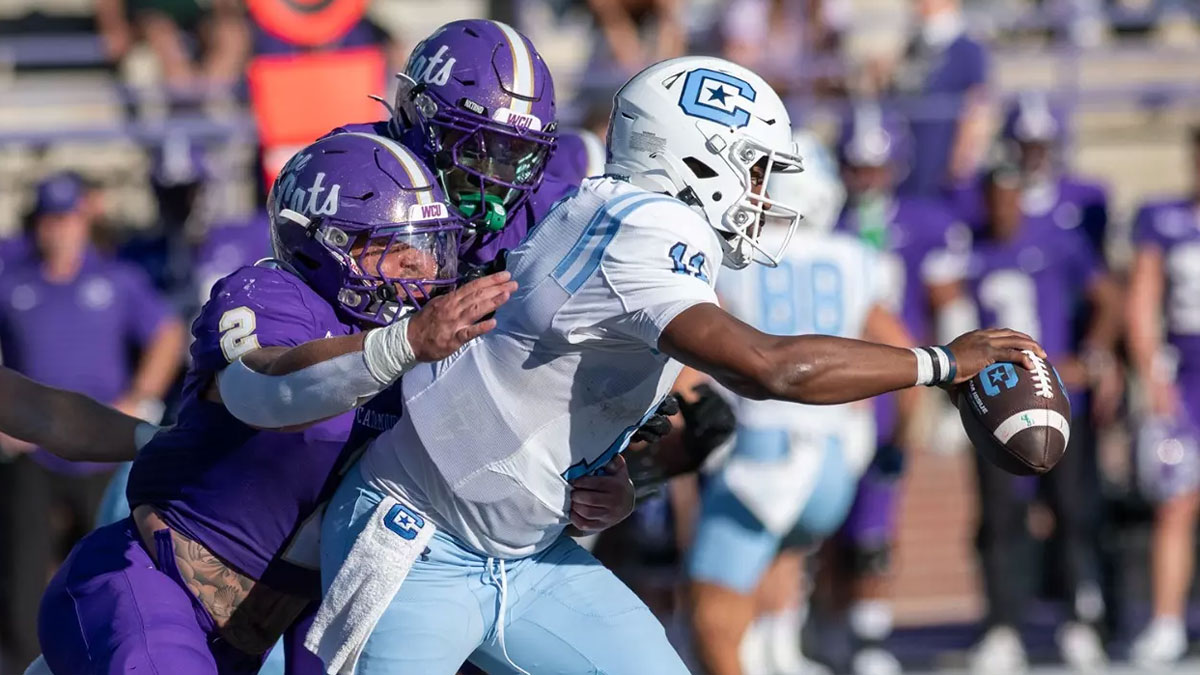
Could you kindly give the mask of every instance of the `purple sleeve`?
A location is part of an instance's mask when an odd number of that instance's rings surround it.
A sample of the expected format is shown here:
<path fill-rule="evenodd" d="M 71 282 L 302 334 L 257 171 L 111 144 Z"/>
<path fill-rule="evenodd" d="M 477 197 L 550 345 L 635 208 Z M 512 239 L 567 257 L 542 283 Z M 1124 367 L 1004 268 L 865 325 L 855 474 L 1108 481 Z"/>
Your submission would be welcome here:
<path fill-rule="evenodd" d="M 982 45 L 971 40 L 968 44 L 971 48 L 963 50 L 963 59 L 960 67 L 963 79 L 962 84 L 964 90 L 980 85 L 986 84 L 988 68 L 988 54 Z"/>
<path fill-rule="evenodd" d="M 1090 240 L 1084 233 L 1076 231 L 1071 243 L 1073 254 L 1073 268 L 1075 277 L 1083 280 L 1083 287 L 1089 286 L 1103 275 L 1106 270 L 1106 264 L 1102 257 L 1092 244 Z"/>
<path fill-rule="evenodd" d="M 1157 210 L 1154 206 L 1144 205 L 1137 212 L 1132 230 L 1132 240 L 1136 247 L 1157 247 L 1164 250 L 1166 247 L 1161 235 L 1155 226 L 1155 217 Z"/>
<path fill-rule="evenodd" d="M 139 346 L 145 346 L 164 323 L 173 316 L 174 310 L 166 300 L 152 285 L 147 275 L 140 269 L 129 266 L 122 266 L 118 272 L 124 327 L 127 335 L 130 335 Z"/>
<path fill-rule="evenodd" d="M 259 267 L 245 267 L 215 283 L 210 298 L 191 327 L 195 340 L 191 348 L 193 366 L 197 371 L 218 372 L 243 353 L 256 347 L 279 346 L 295 346 L 313 339 L 326 337 L 326 326 L 310 308 L 310 303 L 320 300 L 317 296 L 289 273 L 282 270 Z"/>
<path fill-rule="evenodd" d="M 545 171 L 546 176 L 567 184 L 579 184 L 587 175 L 587 152 L 582 138 L 576 134 L 570 133 L 563 133 L 559 135 L 557 146 L 548 160 Z"/>

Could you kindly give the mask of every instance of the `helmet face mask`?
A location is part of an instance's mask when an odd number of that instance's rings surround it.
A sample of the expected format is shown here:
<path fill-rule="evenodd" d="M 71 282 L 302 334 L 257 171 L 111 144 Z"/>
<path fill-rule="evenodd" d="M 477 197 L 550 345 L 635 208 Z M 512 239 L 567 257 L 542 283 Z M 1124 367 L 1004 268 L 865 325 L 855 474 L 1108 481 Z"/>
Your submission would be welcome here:
<path fill-rule="evenodd" d="M 801 172 L 803 163 L 791 138 L 790 118 L 781 100 L 761 78 L 741 66 L 713 57 L 685 57 L 661 62 L 636 75 L 616 94 L 609 131 L 609 173 L 628 177 L 631 182 L 651 191 L 668 193 L 696 209 L 718 233 L 724 251 L 723 265 L 739 269 L 757 261 L 772 266 L 777 265 L 801 217 L 790 201 L 768 193 L 773 176 Z"/>
<path fill-rule="evenodd" d="M 276 258 L 286 264 L 350 321 L 362 325 L 386 325 L 457 285 L 458 238 L 462 230 L 461 220 L 453 216 L 433 178 L 416 157 L 391 140 L 365 134 L 335 134 L 319 141 L 297 154 L 277 177 L 270 200 L 272 245 Z"/>
<path fill-rule="evenodd" d="M 435 168 L 450 201 L 473 226 L 491 230 L 502 229 L 509 214 L 520 207 L 541 182 L 546 163 L 556 144 L 554 90 L 548 69 L 529 41 L 505 23 L 484 20 L 467 20 L 448 23 L 416 47 L 409 59 L 408 73 L 401 76 L 392 112 L 394 125 L 410 147 L 419 148 L 428 165 Z"/>
<path fill-rule="evenodd" d="M 769 149 L 753 138 L 741 138 L 730 145 L 729 162 L 738 172 L 745 188 L 733 207 L 725 211 L 721 230 L 734 236 L 722 238 L 731 245 L 725 253 L 729 267 L 740 268 L 756 262 L 773 267 L 779 263 L 791 240 L 801 216 L 798 210 L 790 203 L 772 197 L 768 189 L 772 178 L 779 175 L 794 174 L 802 171 L 801 159 L 797 153 Z M 768 233 L 772 244 L 768 247 L 763 235 Z"/>

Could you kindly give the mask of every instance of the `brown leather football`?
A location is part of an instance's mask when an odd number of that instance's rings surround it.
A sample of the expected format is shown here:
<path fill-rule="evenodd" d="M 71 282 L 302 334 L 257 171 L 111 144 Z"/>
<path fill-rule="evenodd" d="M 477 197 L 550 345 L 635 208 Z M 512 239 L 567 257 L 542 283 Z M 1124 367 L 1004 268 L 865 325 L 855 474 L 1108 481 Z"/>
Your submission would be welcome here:
<path fill-rule="evenodd" d="M 957 403 L 963 425 L 976 450 L 996 466 L 1010 473 L 1021 475 L 1043 474 L 1053 468 L 1064 455 L 1069 440 L 1071 412 L 1069 400 L 1057 371 L 1046 361 L 1027 351 L 1036 366 L 1032 371 L 1015 364 L 997 362 L 958 387 Z"/>

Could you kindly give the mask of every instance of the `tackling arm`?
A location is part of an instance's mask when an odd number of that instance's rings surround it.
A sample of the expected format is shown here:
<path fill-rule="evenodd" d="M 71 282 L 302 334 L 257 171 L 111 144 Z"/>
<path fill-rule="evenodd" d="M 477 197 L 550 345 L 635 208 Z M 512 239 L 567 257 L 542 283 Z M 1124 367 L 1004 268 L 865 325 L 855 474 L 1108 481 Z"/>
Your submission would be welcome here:
<path fill-rule="evenodd" d="M 505 271 L 470 282 L 454 292 L 432 299 L 423 309 L 388 326 L 353 335 L 314 340 L 292 347 L 265 347 L 247 353 L 219 373 L 217 392 L 219 399 L 236 418 L 258 429 L 296 430 L 353 409 L 392 384 L 417 362 L 432 362 L 447 357 L 470 340 L 494 328 L 495 319 L 483 319 L 506 301 L 516 287 Z"/>
<path fill-rule="evenodd" d="M 29 379 L 10 369 L 0 367 L 0 432 L 43 448 L 60 457 L 73 461 L 114 462 L 133 460 L 138 448 L 151 438 L 156 427 L 104 405 L 84 395 L 46 386 Z"/>
<path fill-rule="evenodd" d="M 913 386 L 918 383 L 918 360 L 914 351 L 857 340 L 813 335 L 788 337 L 768 335 L 757 330 L 710 303 L 700 303 L 678 314 L 661 334 L 659 349 L 680 361 L 710 375 L 739 394 L 754 399 L 772 398 L 808 404 L 836 404 L 854 401 Z M 1030 369 L 1033 365 L 1021 350 L 1030 350 L 1044 358 L 1044 352 L 1031 338 L 1015 331 L 1002 329 L 971 332 L 959 337 L 947 347 L 958 363 L 953 385 L 967 380 L 988 365 L 1000 361 L 1017 362 Z"/>

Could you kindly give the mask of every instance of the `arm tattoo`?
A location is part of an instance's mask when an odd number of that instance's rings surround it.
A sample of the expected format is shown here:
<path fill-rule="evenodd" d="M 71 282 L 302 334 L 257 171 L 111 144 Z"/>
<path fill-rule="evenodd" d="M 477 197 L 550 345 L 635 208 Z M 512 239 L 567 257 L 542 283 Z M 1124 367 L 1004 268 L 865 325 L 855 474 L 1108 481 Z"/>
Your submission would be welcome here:
<path fill-rule="evenodd" d="M 200 544 L 184 537 L 172 530 L 171 535 L 175 545 L 176 564 L 186 585 L 209 612 L 218 626 L 223 628 L 254 586 L 253 580 L 231 569 Z"/>
<path fill-rule="evenodd" d="M 284 593 L 257 582 L 227 565 L 199 543 L 189 539 L 172 530 L 171 535 L 174 542 L 176 565 L 186 586 L 211 615 L 221 635 L 234 647 L 249 654 L 261 654 L 271 647 L 308 604 L 309 598 Z"/>

